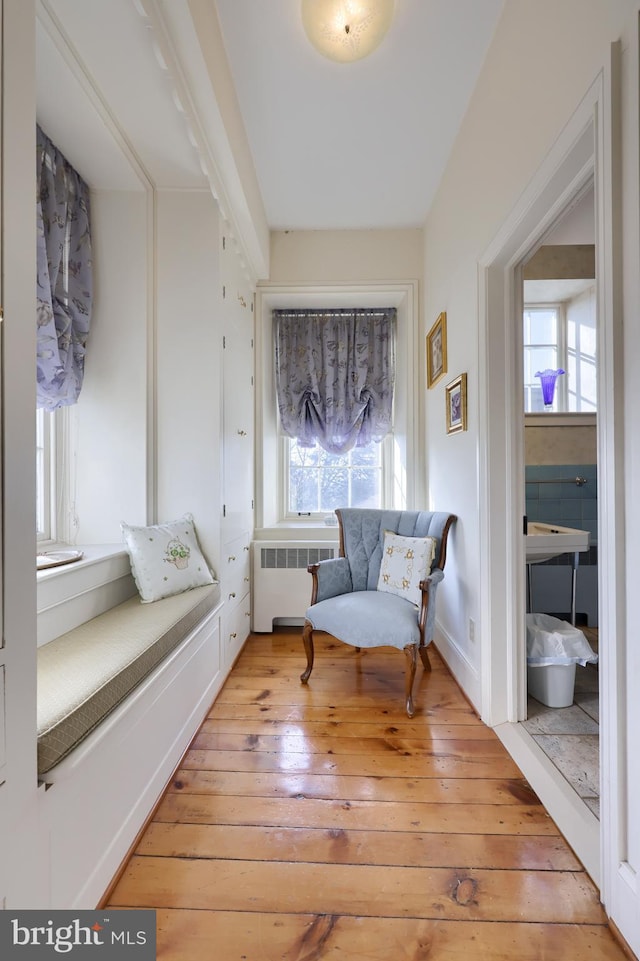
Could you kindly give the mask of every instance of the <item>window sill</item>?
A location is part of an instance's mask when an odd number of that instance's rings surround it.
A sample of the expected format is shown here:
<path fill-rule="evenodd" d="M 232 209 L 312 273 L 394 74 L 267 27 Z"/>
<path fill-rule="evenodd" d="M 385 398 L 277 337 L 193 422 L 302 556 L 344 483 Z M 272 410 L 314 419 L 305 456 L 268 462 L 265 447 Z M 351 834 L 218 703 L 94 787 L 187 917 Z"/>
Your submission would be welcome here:
<path fill-rule="evenodd" d="M 589 413 L 550 412 L 549 413 L 525 414 L 525 427 L 529 426 L 538 427 L 542 426 L 547 427 L 566 427 L 589 426 L 596 426 L 597 420 L 597 413 Z"/>
<path fill-rule="evenodd" d="M 48 542 L 37 545 L 45 553 L 60 551 L 77 550 L 82 552 L 83 556 L 80 560 L 57 567 L 47 568 L 36 571 L 37 580 L 68 575 L 72 574 L 78 570 L 94 565 L 119 563 L 119 559 L 126 560 L 128 566 L 128 557 L 124 544 L 89 545 L 72 545 L 55 542 Z"/>
<path fill-rule="evenodd" d="M 271 527 L 256 529 L 254 533 L 254 540 L 280 540 L 284 541 L 293 540 L 308 539 L 308 535 L 312 535 L 312 539 L 336 543 L 339 537 L 339 528 L 337 524 L 329 526 L 317 520 L 301 521 L 287 521 L 278 522 Z"/>
<path fill-rule="evenodd" d="M 43 644 L 134 595 L 136 590 L 131 571 L 128 555 L 122 543 L 102 545 L 77 545 L 77 549 L 83 551 L 83 558 L 68 565 L 41 570 L 36 573 L 37 584 L 38 644 Z M 47 545 L 46 550 L 69 549 L 69 545 Z"/>

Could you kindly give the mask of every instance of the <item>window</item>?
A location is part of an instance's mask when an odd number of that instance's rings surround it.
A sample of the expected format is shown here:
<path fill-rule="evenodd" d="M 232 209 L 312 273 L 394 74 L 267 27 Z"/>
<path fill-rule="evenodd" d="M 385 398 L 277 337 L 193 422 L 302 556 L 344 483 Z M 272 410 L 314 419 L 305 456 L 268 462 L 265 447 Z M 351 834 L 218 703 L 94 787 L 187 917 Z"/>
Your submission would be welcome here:
<path fill-rule="evenodd" d="M 43 541 L 54 540 L 56 535 L 55 528 L 55 481 L 56 477 L 55 462 L 55 414 L 38 408 L 36 412 L 36 525 L 37 541 Z"/>
<path fill-rule="evenodd" d="M 295 439 L 283 438 L 286 463 L 285 477 L 286 497 L 285 516 L 292 517 L 303 515 L 315 516 L 330 513 L 338 506 L 380 508 L 384 503 L 384 465 L 388 442 L 372 443 L 364 447 L 355 447 L 347 453 L 339 455 L 330 454 L 317 445 L 313 448 L 302 448 Z"/>
<path fill-rule="evenodd" d="M 274 344 L 276 333 L 275 310 L 285 308 L 315 310 L 320 304 L 336 308 L 358 307 L 363 304 L 386 306 L 393 305 L 397 310 L 396 341 L 396 376 L 391 430 L 378 449 L 381 459 L 380 475 L 381 479 L 380 507 L 403 509 L 424 504 L 427 497 L 424 487 L 424 473 L 416 456 L 416 444 L 418 439 L 416 389 L 424 359 L 423 353 L 418 351 L 417 325 L 418 301 L 416 284 L 406 283 L 395 285 L 369 285 L 303 288 L 291 287 L 258 287 L 256 298 L 258 316 L 257 333 L 258 356 L 257 459 L 262 468 L 257 477 L 256 526 L 265 530 L 285 530 L 290 523 L 298 520 L 297 508 L 310 505 L 297 504 L 293 511 L 290 502 L 290 465 L 289 440 L 282 428 L 279 415 L 274 357 Z M 340 505 L 333 502 L 327 510 L 303 517 L 312 526 L 320 524 Z"/>
<path fill-rule="evenodd" d="M 597 341 L 595 299 L 595 286 L 588 291 L 569 304 L 566 313 L 566 327 L 567 357 L 566 362 L 568 397 L 568 411 L 597 411 Z"/>
<path fill-rule="evenodd" d="M 563 353 L 561 342 L 562 321 L 560 305 L 539 307 L 527 306 L 524 311 L 524 409 L 528 414 L 545 410 L 540 379 L 535 376 L 536 372 L 549 368 L 554 369 L 562 368 L 561 357 Z M 565 409 L 561 397 L 564 385 L 558 381 L 554 403 L 554 410 Z"/>
<path fill-rule="evenodd" d="M 75 516 L 71 499 L 72 479 L 70 466 L 74 462 L 72 445 L 75 436 L 74 419 L 75 407 L 64 407 L 51 411 L 36 409 L 36 533 L 38 543 L 48 542 L 71 543 L 76 534 Z"/>
<path fill-rule="evenodd" d="M 395 307 L 377 308 L 323 308 L 307 310 L 279 309 L 274 310 L 276 394 L 282 440 L 284 482 L 281 486 L 281 518 L 302 516 L 315 517 L 332 513 L 338 506 L 381 507 L 384 501 L 383 442 L 390 434 L 393 425 L 397 311 Z"/>
<path fill-rule="evenodd" d="M 545 410 L 540 379 L 535 376 L 538 371 L 562 369 L 566 373 L 558 377 L 552 410 L 556 412 L 595 412 L 597 408 L 596 345 L 596 322 L 595 285 L 592 284 L 570 300 L 561 303 L 525 305 L 523 321 L 524 381 L 524 413 L 537 413 Z"/>

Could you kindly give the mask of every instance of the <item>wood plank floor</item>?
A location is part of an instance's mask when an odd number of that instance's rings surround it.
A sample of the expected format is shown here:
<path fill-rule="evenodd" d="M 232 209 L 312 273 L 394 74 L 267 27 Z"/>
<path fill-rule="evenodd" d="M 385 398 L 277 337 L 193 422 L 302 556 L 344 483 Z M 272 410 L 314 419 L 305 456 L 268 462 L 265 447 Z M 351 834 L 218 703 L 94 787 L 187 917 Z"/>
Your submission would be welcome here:
<path fill-rule="evenodd" d="M 158 910 L 158 958 L 175 961 L 466 961 L 470 956 L 484 961 L 621 961 L 625 955 L 609 931 L 596 889 L 496 736 L 480 722 L 432 647 L 433 673 L 417 673 L 415 718 L 409 721 L 404 711 L 404 656 L 386 648 L 360 653 L 325 636 L 317 637 L 315 666 L 308 688 L 298 682 L 304 661 L 299 629 L 286 629 L 272 635 L 252 635 L 107 901 L 113 907 L 146 907 Z"/>

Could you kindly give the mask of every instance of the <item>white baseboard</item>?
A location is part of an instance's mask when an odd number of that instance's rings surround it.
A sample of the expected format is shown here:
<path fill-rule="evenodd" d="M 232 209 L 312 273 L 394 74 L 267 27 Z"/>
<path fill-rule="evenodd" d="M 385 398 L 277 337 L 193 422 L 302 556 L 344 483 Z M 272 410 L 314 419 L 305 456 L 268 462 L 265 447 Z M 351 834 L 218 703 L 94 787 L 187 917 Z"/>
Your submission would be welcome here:
<path fill-rule="evenodd" d="M 465 694 L 479 714 L 481 706 L 481 687 L 480 678 L 475 668 L 453 640 L 436 620 L 434 639 L 435 645 L 450 671 Z"/>

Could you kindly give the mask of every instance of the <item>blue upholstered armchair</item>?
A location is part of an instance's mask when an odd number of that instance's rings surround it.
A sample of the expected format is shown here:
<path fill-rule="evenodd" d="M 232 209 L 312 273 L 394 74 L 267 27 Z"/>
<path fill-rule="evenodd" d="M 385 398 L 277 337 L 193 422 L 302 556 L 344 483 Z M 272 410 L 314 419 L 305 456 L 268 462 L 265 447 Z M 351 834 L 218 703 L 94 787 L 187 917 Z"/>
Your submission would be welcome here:
<path fill-rule="evenodd" d="M 456 516 L 440 512 L 361 509 L 336 509 L 340 530 L 340 556 L 308 567 L 313 579 L 311 606 L 307 610 L 302 634 L 308 665 L 301 677 L 302 684 L 308 682 L 314 663 L 313 630 L 323 631 L 358 649 L 387 645 L 404 650 L 406 658 L 405 698 L 408 717 L 414 716 L 412 691 L 419 652 L 425 670 L 431 670 L 427 648 L 433 637 L 437 586 L 444 576 L 447 535 Z"/>

